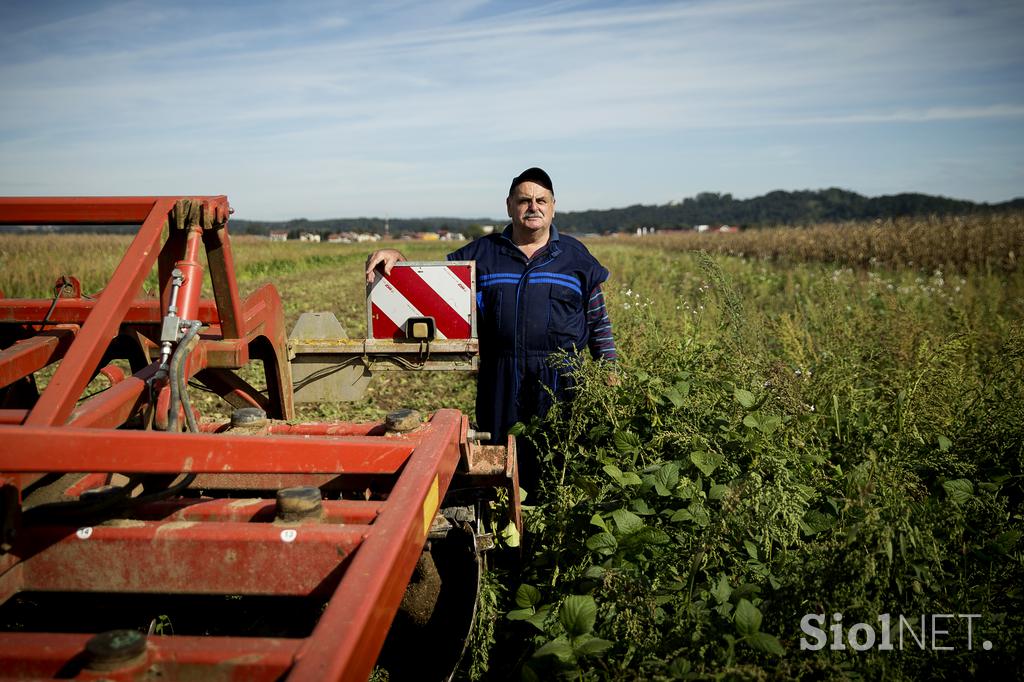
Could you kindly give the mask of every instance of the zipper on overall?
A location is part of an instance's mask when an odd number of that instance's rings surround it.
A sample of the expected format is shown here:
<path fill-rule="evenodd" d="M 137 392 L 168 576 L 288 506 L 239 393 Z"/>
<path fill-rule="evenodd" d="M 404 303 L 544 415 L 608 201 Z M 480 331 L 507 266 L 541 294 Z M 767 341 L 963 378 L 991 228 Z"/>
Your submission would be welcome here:
<path fill-rule="evenodd" d="M 520 301 L 521 288 L 527 284 L 527 278 L 530 273 L 547 265 L 554 259 L 558 252 L 553 250 L 545 260 L 533 266 L 528 265 L 523 273 L 517 286 L 514 325 L 516 337 L 514 342 L 513 366 L 514 370 L 514 393 L 517 406 L 519 401 L 519 392 L 521 384 L 521 375 L 519 365 L 520 353 L 518 348 L 522 347 L 525 357 L 525 325 L 521 330 L 519 323 Z M 523 371 L 525 372 L 525 358 Z"/>

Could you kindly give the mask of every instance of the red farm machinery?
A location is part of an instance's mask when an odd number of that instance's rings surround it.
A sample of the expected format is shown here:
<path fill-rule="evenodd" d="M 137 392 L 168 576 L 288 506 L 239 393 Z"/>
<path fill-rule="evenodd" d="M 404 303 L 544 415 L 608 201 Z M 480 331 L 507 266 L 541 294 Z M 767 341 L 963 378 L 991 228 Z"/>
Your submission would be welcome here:
<path fill-rule="evenodd" d="M 241 298 L 228 234 L 229 204 L 225 197 L 1 198 L 0 225 L 131 225 L 139 228 L 103 291 L 86 296 L 74 277 L 60 276 L 51 299 L 0 298 L 0 679 L 177 680 L 366 680 L 380 664 L 396 679 L 445 679 L 455 667 L 470 629 L 479 585 L 488 500 L 508 499 L 509 523 L 519 524 L 515 444 L 483 445 L 463 413 L 445 408 L 424 416 L 403 410 L 378 423 L 295 421 L 295 402 L 354 398 L 373 372 L 395 369 L 474 369 L 477 339 L 437 335 L 433 318 L 413 319 L 390 339 L 347 339 L 332 313 L 305 314 L 288 337 L 280 297 L 269 283 Z M 218 394 L 233 410 L 230 420 L 205 419 L 188 395 L 199 388 Z M 155 264 L 159 295 L 141 295 Z M 201 297 L 206 275 L 213 299 Z M 87 392 L 99 379 L 105 390 Z"/>

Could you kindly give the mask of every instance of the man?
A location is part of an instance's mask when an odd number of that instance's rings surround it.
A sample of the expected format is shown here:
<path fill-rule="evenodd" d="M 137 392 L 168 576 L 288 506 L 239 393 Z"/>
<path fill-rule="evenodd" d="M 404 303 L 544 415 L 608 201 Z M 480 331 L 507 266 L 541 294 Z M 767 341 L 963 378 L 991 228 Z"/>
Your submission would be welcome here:
<path fill-rule="evenodd" d="M 600 286 L 609 274 L 578 239 L 559 234 L 553 223 L 555 203 L 552 180 L 542 168 L 529 168 L 512 180 L 506 204 L 511 223 L 499 234 L 486 235 L 448 255 L 449 260 L 476 260 L 478 328 L 480 359 L 476 405 L 477 429 L 492 433 L 493 441 L 501 444 L 512 424 L 546 414 L 551 405 L 551 395 L 561 399 L 571 387 L 570 366 L 549 360 L 560 349 L 574 353 L 588 347 L 593 357 L 616 361 L 616 352 Z M 388 274 L 395 263 L 405 259 L 399 251 L 388 249 L 375 252 L 367 259 L 367 280 L 372 282 L 374 269 L 381 265 Z M 529 488 L 538 477 L 537 462 L 523 450 L 520 463 L 523 482 Z"/>

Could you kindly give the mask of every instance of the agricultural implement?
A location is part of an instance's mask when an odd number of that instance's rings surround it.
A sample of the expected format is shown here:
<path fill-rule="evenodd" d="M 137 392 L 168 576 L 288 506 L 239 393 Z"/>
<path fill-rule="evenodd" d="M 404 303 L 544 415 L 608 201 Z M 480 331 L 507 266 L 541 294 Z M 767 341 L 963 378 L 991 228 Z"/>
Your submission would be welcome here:
<path fill-rule="evenodd" d="M 280 298 L 271 284 L 240 297 L 228 232 L 229 204 L 225 196 L 198 197 L 0 199 L 0 223 L 29 225 L 114 224 L 139 226 L 131 243 L 104 290 L 90 298 L 73 277 L 62 276 L 48 299 L 0 299 L 0 678 L 300 680 L 366 680 L 380 663 L 396 678 L 443 679 L 455 669 L 472 621 L 487 535 L 483 521 L 488 501 L 506 492 L 510 523 L 519 524 L 515 444 L 483 445 L 463 413 L 443 408 L 423 417 L 410 410 L 396 412 L 380 423 L 296 422 L 295 402 L 357 398 L 372 372 L 399 369 L 474 369 L 477 350 L 475 337 L 447 338 L 429 315 L 410 319 L 387 338 L 348 339 L 331 313 L 304 314 L 288 338 Z M 190 394 L 201 388 L 230 405 L 231 420 L 203 418 Z M 143 285 L 155 266 L 159 292 L 143 297 Z M 201 297 L 206 274 L 213 298 Z"/>

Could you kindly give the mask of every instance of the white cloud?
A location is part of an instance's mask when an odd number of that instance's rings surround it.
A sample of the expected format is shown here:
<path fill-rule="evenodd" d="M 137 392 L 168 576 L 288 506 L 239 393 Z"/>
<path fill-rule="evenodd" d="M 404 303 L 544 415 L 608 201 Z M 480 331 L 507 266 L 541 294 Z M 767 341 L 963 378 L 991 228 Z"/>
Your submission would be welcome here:
<path fill-rule="evenodd" d="M 297 187 L 320 187 L 320 173 L 343 173 L 347 167 L 372 168 L 355 179 L 384 182 L 396 176 L 395 168 L 462 168 L 475 157 L 500 164 L 499 150 L 518 149 L 573 158 L 580 146 L 591 144 L 595 155 L 617 141 L 616 153 L 628 155 L 630 138 L 661 136 L 667 143 L 702 130 L 764 131 L 767 146 L 776 127 L 876 125 L 1024 119 L 1020 69 L 1024 61 L 1015 29 L 1024 15 L 1018 2 L 960 6 L 954 2 L 811 2 L 800 0 L 690 2 L 619 6 L 564 2 L 508 10 L 504 4 L 468 0 L 458 3 L 395 2 L 362 7 L 322 3 L 290 5 L 285 12 L 272 3 L 254 3 L 242 14 L 217 3 L 193 12 L 144 1 L 99 6 L 95 11 L 14 32 L 0 49 L 0 86 L 6 101 L 0 113 L 0 191 L 17 179 L 41 183 L 53 172 L 46 164 L 78 169 L 87 158 L 99 167 L 90 175 L 121 180 L 113 168 L 131 158 L 147 165 L 160 158 L 161 173 L 190 177 L 196 166 L 212 164 L 254 184 L 262 175 L 248 172 L 256 163 L 288 168 Z M 61 179 L 76 188 L 87 184 L 73 172 Z M 42 41 L 55 47 L 44 54 L 31 48 Z M 251 183 L 243 191 L 261 194 Z"/>

